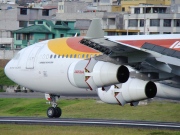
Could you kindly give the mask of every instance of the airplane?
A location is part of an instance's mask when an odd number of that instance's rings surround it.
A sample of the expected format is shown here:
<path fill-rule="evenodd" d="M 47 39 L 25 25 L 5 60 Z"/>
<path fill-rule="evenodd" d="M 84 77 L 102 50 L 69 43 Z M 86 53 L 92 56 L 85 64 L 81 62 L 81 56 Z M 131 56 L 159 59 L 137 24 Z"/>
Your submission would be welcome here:
<path fill-rule="evenodd" d="M 104 33 L 101 27 L 101 20 L 97 18 L 98 19 L 93 19 L 85 37 L 67 37 L 48 40 L 36 43 L 19 51 L 13 59 L 9 61 L 5 67 L 5 74 L 13 81 L 20 85 L 35 91 L 46 93 L 45 98 L 50 102 L 51 106 L 47 110 L 47 116 L 50 118 L 59 118 L 63 112 L 59 106 L 58 108 L 57 100 L 64 95 L 75 95 L 92 94 L 96 93 L 103 102 L 120 105 L 122 106 L 128 103 L 132 106 L 137 106 L 140 101 L 146 99 L 157 97 L 179 100 L 180 98 L 180 60 L 179 62 L 180 54 L 180 34 L 158 35 L 140 35 L 118 36 L 104 36 Z"/>

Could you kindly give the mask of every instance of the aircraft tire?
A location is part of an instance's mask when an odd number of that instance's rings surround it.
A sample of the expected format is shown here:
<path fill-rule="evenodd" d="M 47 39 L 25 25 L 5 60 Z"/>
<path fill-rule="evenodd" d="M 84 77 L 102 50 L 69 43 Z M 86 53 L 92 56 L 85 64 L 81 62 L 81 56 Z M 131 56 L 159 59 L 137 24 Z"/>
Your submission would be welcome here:
<path fill-rule="evenodd" d="M 62 112 L 62 110 L 58 107 L 56 107 L 55 110 L 56 111 L 55 118 L 59 118 L 61 116 Z"/>
<path fill-rule="evenodd" d="M 55 116 L 56 112 L 55 108 L 51 107 L 50 106 L 47 110 L 47 115 L 49 118 L 53 118 Z"/>

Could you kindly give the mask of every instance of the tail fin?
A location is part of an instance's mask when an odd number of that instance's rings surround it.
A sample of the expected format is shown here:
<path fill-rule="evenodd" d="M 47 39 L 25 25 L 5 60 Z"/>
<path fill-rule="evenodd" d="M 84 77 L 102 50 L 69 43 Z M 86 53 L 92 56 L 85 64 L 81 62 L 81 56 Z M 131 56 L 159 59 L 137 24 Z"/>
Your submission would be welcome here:
<path fill-rule="evenodd" d="M 97 38 L 103 38 L 104 36 L 104 31 L 102 29 L 101 23 L 101 19 L 97 18 L 93 19 L 87 32 L 86 36 L 84 38 L 88 39 Z"/>

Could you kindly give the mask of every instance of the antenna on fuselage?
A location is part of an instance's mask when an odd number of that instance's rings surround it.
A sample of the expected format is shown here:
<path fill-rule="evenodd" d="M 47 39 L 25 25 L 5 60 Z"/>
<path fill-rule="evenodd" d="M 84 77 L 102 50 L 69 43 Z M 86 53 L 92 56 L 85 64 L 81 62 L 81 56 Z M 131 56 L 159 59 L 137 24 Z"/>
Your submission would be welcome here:
<path fill-rule="evenodd" d="M 77 33 L 73 36 L 76 37 L 77 37 Z"/>

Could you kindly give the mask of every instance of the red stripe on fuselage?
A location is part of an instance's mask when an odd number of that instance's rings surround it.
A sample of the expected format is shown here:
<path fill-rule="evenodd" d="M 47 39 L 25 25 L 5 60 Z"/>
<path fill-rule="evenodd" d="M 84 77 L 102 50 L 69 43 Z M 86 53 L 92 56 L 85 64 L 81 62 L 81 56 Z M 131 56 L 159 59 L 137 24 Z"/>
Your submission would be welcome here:
<path fill-rule="evenodd" d="M 81 37 L 71 37 L 73 38 L 68 38 L 67 41 L 66 40 L 68 46 L 73 49 L 77 51 L 88 53 L 99 53 L 99 52 L 95 50 L 80 43 L 80 40 L 84 39 Z"/>

